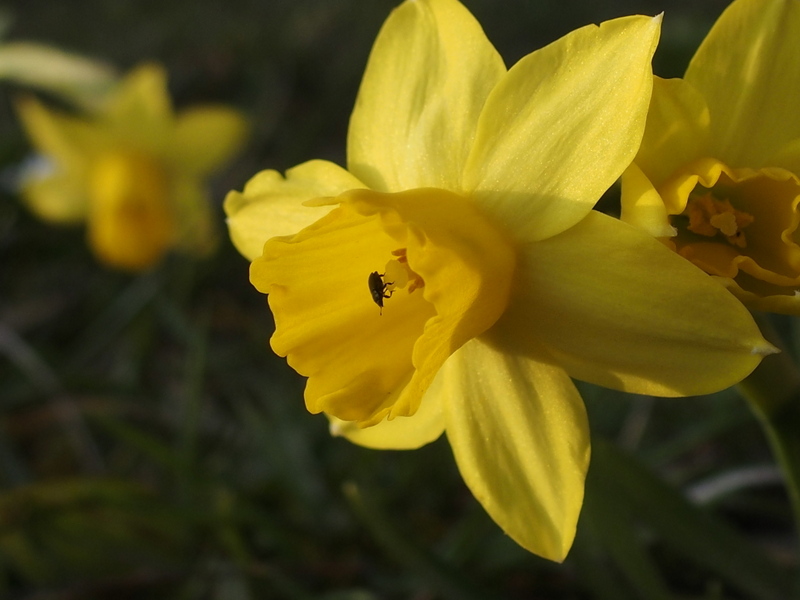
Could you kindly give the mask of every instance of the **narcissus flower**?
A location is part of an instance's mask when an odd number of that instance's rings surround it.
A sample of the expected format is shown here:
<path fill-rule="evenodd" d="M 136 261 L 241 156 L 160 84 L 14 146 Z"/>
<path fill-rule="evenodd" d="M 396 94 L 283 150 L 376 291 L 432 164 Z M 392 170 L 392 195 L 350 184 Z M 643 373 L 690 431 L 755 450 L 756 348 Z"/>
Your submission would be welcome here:
<path fill-rule="evenodd" d="M 522 546 L 544 557 L 562 561 L 573 541 L 589 457 L 589 432 L 584 406 L 570 376 L 628 391 L 671 396 L 709 392 L 728 386 L 749 373 L 772 348 L 762 339 L 748 312 L 722 288 L 646 234 L 591 209 L 632 159 L 642 135 L 652 82 L 650 62 L 659 34 L 660 18 L 630 17 L 585 27 L 522 59 L 509 72 L 473 17 L 455 0 L 409 0 L 392 13 L 375 42 L 350 123 L 347 171 L 326 161 L 311 161 L 289 170 L 285 176 L 266 170 L 225 200 L 231 236 L 239 251 L 252 260 L 251 282 L 267 296 L 277 324 L 271 347 L 308 380 L 304 396 L 309 411 L 330 416 L 333 431 L 369 448 L 413 449 L 433 440 L 445 430 L 466 483 L 497 523 Z"/>
<path fill-rule="evenodd" d="M 800 3 L 796 0 L 737 0 L 726 9 L 695 54 L 683 79 L 656 80 L 643 142 L 634 163 L 623 176 L 623 219 L 659 237 L 681 255 L 721 280 L 736 296 L 753 309 L 800 314 L 800 211 L 800 113 L 797 99 L 800 92 L 800 65 L 797 42 L 800 32 Z"/>
<path fill-rule="evenodd" d="M 99 260 L 111 266 L 128 270 L 142 270 L 156 264 L 170 248 L 202 256 L 215 246 L 216 236 L 203 179 L 232 155 L 243 142 L 246 131 L 245 121 L 238 112 L 224 107 L 200 106 L 174 115 L 167 91 L 165 72 L 154 64 L 137 68 L 120 82 L 101 107 L 85 118 L 78 117 L 51 110 L 33 98 L 25 98 L 18 106 L 22 122 L 35 147 L 46 159 L 43 169 L 29 170 L 22 182 L 24 196 L 31 209 L 42 218 L 57 223 L 87 222 L 89 243 Z"/>

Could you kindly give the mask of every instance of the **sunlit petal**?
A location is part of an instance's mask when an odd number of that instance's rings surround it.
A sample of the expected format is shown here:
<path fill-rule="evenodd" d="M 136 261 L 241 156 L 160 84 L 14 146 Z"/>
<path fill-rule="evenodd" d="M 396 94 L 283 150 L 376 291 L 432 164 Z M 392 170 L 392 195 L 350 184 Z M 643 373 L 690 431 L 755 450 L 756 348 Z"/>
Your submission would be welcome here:
<path fill-rule="evenodd" d="M 446 431 L 460 471 L 469 488 L 491 516 L 518 544 L 541 556 L 558 561 L 564 559 L 572 543 L 583 498 L 584 480 L 589 459 L 589 430 L 583 402 L 573 384 L 563 370 L 525 357 L 511 354 L 474 339 L 464 346 L 445 363 L 441 373 L 446 409 Z"/>
<path fill-rule="evenodd" d="M 394 11 L 384 25 L 373 47 L 351 119 L 347 146 L 349 170 L 373 189 L 380 191 L 395 191 L 423 187 L 436 187 L 456 191 L 460 189 L 462 169 L 474 137 L 479 114 L 488 94 L 505 71 L 502 60 L 484 34 L 479 24 L 463 6 L 454 0 L 420 0 L 403 4 Z"/>
<path fill-rule="evenodd" d="M 659 36 L 660 18 L 629 17 L 582 28 L 521 59 L 492 92 L 481 115 L 474 147 L 469 157 L 464 176 L 464 186 L 481 204 L 520 238 L 531 240 L 543 239 L 556 234 L 576 223 L 588 213 L 602 194 L 622 173 L 634 157 L 643 133 L 652 84 L 650 60 Z"/>
<path fill-rule="evenodd" d="M 622 175 L 621 220 L 641 229 L 655 237 L 670 237 L 676 234 L 675 228 L 670 225 L 668 214 L 662 198 L 649 179 L 642 171 L 636 163 L 632 163 Z"/>
<path fill-rule="evenodd" d="M 249 181 L 242 192 L 232 191 L 226 197 L 224 207 L 227 217 L 227 223 L 232 241 L 241 254 L 251 261 L 260 256 L 265 242 L 272 237 L 295 234 L 328 213 L 334 206 L 303 206 L 305 202 L 320 197 L 334 197 L 348 190 L 364 188 L 363 184 L 347 171 L 330 162 L 315 159 L 288 170 L 285 179 L 278 171 L 268 170 L 260 172 Z"/>

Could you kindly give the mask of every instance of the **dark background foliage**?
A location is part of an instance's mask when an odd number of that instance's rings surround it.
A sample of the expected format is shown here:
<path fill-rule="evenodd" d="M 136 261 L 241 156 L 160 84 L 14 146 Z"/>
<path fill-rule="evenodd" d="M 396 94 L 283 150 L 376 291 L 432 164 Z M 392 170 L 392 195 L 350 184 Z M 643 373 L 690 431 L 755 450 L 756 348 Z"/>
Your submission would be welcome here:
<path fill-rule="evenodd" d="M 173 256 L 153 272 L 136 277 L 107 271 L 92 261 L 80 228 L 57 228 L 37 221 L 22 206 L 12 184 L 17 165 L 30 153 L 12 109 L 13 86 L 0 89 L 0 510 L 0 597 L 20 599 L 161 598 L 369 600 L 403 598 L 786 598 L 797 556 L 788 503 L 766 442 L 742 400 L 733 391 L 702 398 L 668 400 L 634 397 L 582 385 L 596 441 L 586 503 L 575 548 L 563 566 L 528 555 L 502 534 L 463 486 L 445 439 L 415 452 L 375 452 L 329 437 L 324 418 L 304 412 L 301 380 L 267 346 L 273 323 L 264 299 L 247 282 L 247 264 L 225 240 L 216 256 L 200 263 Z M 2 5 L 9 19 L 6 40 L 34 40 L 110 61 L 124 71 L 147 59 L 164 63 L 177 107 L 200 102 L 224 102 L 243 109 L 253 121 L 252 139 L 240 158 L 213 181 L 215 204 L 222 224 L 221 200 L 262 168 L 285 169 L 313 157 L 343 162 L 347 121 L 371 44 L 395 0 L 19 0 Z M 576 27 L 625 14 L 665 12 L 664 32 L 655 63 L 657 75 L 678 77 L 726 1 L 619 0 L 597 3 L 573 0 L 465 0 L 509 64 Z"/>

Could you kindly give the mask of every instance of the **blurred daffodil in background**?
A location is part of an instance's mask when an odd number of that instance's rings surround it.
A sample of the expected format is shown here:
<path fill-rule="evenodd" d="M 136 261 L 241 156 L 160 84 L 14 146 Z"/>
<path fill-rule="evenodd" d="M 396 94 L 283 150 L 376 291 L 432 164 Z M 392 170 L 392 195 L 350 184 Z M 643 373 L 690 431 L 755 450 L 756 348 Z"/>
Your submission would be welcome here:
<path fill-rule="evenodd" d="M 18 110 L 26 132 L 41 157 L 22 177 L 23 195 L 29 206 L 40 218 L 56 223 L 86 222 L 89 245 L 100 261 L 114 268 L 135 271 L 151 268 L 171 249 L 201 257 L 214 249 L 217 238 L 213 215 L 205 187 L 205 178 L 228 160 L 241 147 L 247 132 L 246 121 L 239 112 L 223 106 L 199 106 L 175 113 L 168 94 L 165 70 L 154 64 L 146 64 L 135 69 L 118 83 L 96 107 L 80 117 L 50 108 L 30 96 L 18 102 Z"/>
<path fill-rule="evenodd" d="M 723 13 L 694 56 L 683 79 L 656 80 L 643 143 L 634 163 L 623 176 L 623 219 L 663 239 L 680 254 L 719 279 L 751 309 L 800 315 L 800 210 L 800 112 L 796 103 L 800 90 L 800 67 L 796 44 L 800 31 L 800 3 L 796 0 L 737 0 Z"/>
<path fill-rule="evenodd" d="M 589 429 L 583 404 L 570 376 L 625 391 L 671 397 L 721 390 L 748 375 L 771 348 L 741 304 L 698 269 L 634 227 L 593 211 L 594 204 L 632 161 L 643 132 L 652 83 L 650 61 L 659 36 L 660 18 L 630 17 L 585 27 L 526 57 L 508 71 L 473 16 L 455 0 L 405 1 L 388 19 L 375 42 L 350 122 L 347 171 L 327 161 L 311 161 L 289 170 L 285 176 L 266 170 L 225 200 L 231 236 L 238 249 L 252 261 L 251 282 L 268 297 L 277 324 L 271 347 L 308 380 L 304 396 L 309 411 L 330 416 L 333 431 L 369 448 L 416 448 L 446 433 L 464 481 L 494 520 L 520 545 L 551 560 L 563 560 L 573 542 L 589 457 Z"/>

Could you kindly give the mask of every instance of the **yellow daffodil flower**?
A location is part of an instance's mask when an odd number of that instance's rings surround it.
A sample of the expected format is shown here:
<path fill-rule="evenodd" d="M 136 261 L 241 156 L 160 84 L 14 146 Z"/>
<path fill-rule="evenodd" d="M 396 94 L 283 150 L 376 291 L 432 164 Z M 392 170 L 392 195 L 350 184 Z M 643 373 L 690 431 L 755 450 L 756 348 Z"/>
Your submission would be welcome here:
<path fill-rule="evenodd" d="M 709 392 L 736 383 L 771 350 L 740 303 L 696 268 L 638 229 L 592 210 L 596 201 L 632 160 L 643 131 L 652 82 L 650 62 L 659 34 L 660 18 L 628 17 L 582 28 L 521 60 L 509 71 L 472 16 L 457 0 L 408 0 L 392 13 L 375 42 L 350 122 L 347 171 L 327 161 L 311 161 L 289 170 L 285 176 L 264 170 L 225 200 L 231 237 L 239 250 L 252 261 L 251 282 L 267 296 L 277 324 L 271 347 L 308 380 L 304 397 L 309 411 L 330 416 L 333 432 L 367 447 L 414 449 L 446 433 L 465 483 L 497 523 L 524 548 L 553 560 L 563 560 L 571 545 L 581 504 L 589 453 L 589 430 L 583 402 L 569 376 L 627 391 L 672 396 Z"/>
<path fill-rule="evenodd" d="M 48 160 L 44 168 L 28 172 L 22 182 L 25 199 L 33 211 L 42 218 L 57 223 L 87 222 L 89 243 L 99 260 L 113 267 L 136 271 L 152 267 L 170 248 L 201 256 L 213 249 L 216 241 L 213 219 L 203 183 L 204 177 L 230 157 L 243 142 L 246 130 L 244 119 L 238 112 L 224 107 L 200 106 L 175 114 L 167 92 L 165 71 L 156 65 L 146 65 L 136 69 L 123 79 L 102 105 L 87 118 L 80 118 L 49 109 L 33 98 L 25 98 L 18 106 L 22 122 L 35 147 Z"/>
<path fill-rule="evenodd" d="M 635 162 L 623 176 L 623 220 L 645 229 L 723 283 L 750 308 L 800 315 L 800 210 L 800 112 L 797 107 L 800 82 L 797 42 L 800 32 L 800 3 L 796 0 L 736 0 L 725 10 L 694 56 L 683 79 L 656 80 L 644 138 Z"/>

